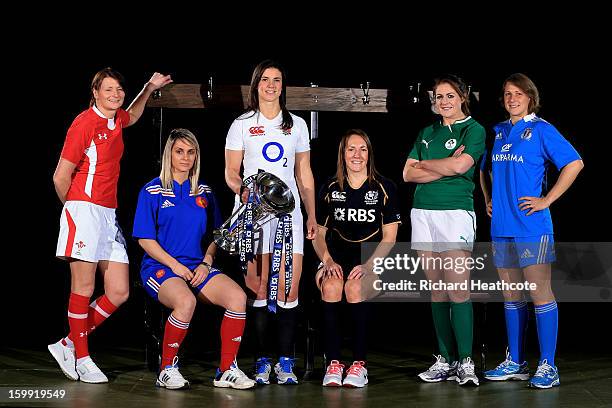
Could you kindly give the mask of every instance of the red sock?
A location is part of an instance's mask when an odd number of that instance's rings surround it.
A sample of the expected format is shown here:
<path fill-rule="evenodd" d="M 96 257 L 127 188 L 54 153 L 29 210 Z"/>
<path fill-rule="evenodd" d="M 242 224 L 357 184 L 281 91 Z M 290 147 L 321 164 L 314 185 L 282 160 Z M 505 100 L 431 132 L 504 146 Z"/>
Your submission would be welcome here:
<path fill-rule="evenodd" d="M 68 318 L 70 329 L 70 333 L 73 340 L 76 353 L 76 359 L 89 356 L 88 347 L 88 341 L 87 337 L 88 333 L 88 321 L 87 323 L 89 298 L 72 292 L 69 299 L 68 314 Z"/>
<path fill-rule="evenodd" d="M 161 370 L 168 366 L 172 365 L 174 357 L 177 355 L 178 350 L 186 335 L 189 327 L 189 322 L 182 322 L 170 314 L 170 315 L 165 326 L 162 348 L 162 353 Z"/>
<path fill-rule="evenodd" d="M 241 343 L 241 338 L 244 331 L 246 314 L 245 312 L 234 312 L 226 309 L 222 322 L 220 331 L 221 333 L 221 354 L 220 369 L 222 372 L 228 370 L 233 361 L 235 360 Z"/>
<path fill-rule="evenodd" d="M 87 322 L 88 326 L 88 334 L 90 334 L 101 324 L 114 312 L 117 310 L 117 306 L 113 305 L 106 295 L 102 295 L 94 301 L 89 305 Z M 73 342 L 72 332 L 67 337 Z M 66 345 L 66 341 L 63 339 L 62 344 Z"/>

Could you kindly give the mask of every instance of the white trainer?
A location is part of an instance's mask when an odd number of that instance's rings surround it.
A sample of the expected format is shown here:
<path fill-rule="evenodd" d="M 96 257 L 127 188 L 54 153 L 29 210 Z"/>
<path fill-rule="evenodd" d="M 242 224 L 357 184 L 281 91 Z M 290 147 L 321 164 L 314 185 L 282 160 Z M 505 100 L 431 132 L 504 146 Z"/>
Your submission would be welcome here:
<path fill-rule="evenodd" d="M 71 380 L 75 381 L 79 381 L 79 376 L 76 370 L 76 363 L 75 350 L 62 344 L 61 340 L 56 343 L 48 345 L 48 349 L 58 364 L 63 373 Z"/>
<path fill-rule="evenodd" d="M 79 380 L 83 382 L 90 383 L 108 383 L 108 378 L 104 374 L 97 366 L 89 356 L 79 364 L 76 365 L 76 370 L 79 376 Z"/>
<path fill-rule="evenodd" d="M 171 365 L 166 366 L 160 373 L 156 382 L 156 387 L 162 387 L 173 390 L 188 388 L 190 384 L 181 374 L 178 369 L 178 358 L 179 357 L 175 356 Z"/>
<path fill-rule="evenodd" d="M 457 376 L 456 381 L 461 385 L 470 385 L 469 382 L 472 385 L 479 386 L 479 380 L 475 373 L 475 368 L 474 363 L 470 357 L 465 357 L 462 361 L 458 367 L 456 375 Z"/>
<path fill-rule="evenodd" d="M 219 369 L 217 369 L 217 373 L 212 385 L 216 387 L 227 388 L 242 389 L 246 389 L 253 388 L 256 384 L 255 380 L 251 379 L 242 371 L 238 367 L 235 360 L 231 365 L 229 369 L 223 372 Z"/>
<path fill-rule="evenodd" d="M 417 375 L 422 380 L 429 383 L 450 380 L 456 380 L 456 373 L 458 365 L 455 361 L 452 365 L 447 362 L 445 358 L 440 355 L 434 355 L 436 362 L 430 367 L 425 371 Z"/>
<path fill-rule="evenodd" d="M 323 386 L 330 387 L 342 387 L 342 378 L 344 370 L 344 365 L 337 360 L 332 360 L 327 368 L 326 373 L 323 380 Z"/>
<path fill-rule="evenodd" d="M 343 385 L 344 387 L 355 388 L 361 388 L 368 384 L 368 373 L 364 361 L 354 361 L 347 371 L 347 374 L 344 380 Z"/>

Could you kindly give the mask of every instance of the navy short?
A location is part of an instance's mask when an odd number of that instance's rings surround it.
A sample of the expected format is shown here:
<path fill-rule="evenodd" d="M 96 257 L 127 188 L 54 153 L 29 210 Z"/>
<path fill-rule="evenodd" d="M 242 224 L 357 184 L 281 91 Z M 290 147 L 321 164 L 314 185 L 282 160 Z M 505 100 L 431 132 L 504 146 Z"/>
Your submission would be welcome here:
<path fill-rule="evenodd" d="M 167 279 L 176 277 L 182 279 L 184 279 L 177 275 L 169 268 L 165 266 L 161 267 L 148 268 L 141 271 L 141 279 L 144 287 L 149 295 L 156 300 L 158 300 L 158 293 L 161 286 Z M 197 287 L 193 287 L 187 283 L 191 290 L 197 295 L 210 280 L 213 277 L 222 273 L 219 269 L 211 268 L 210 272 L 202 283 L 200 283 Z M 184 265 L 191 270 L 194 270 L 199 264 L 195 265 Z"/>

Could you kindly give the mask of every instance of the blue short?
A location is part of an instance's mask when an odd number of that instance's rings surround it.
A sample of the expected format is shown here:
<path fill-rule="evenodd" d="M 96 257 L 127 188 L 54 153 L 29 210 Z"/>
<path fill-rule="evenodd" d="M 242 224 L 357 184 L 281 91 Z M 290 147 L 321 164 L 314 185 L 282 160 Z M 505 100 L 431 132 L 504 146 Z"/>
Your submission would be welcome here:
<path fill-rule="evenodd" d="M 494 263 L 497 268 L 524 268 L 531 265 L 542 264 L 550 264 L 556 260 L 554 245 L 554 238 L 552 234 L 543 234 L 545 235 L 526 237 L 492 237 Z"/>
<path fill-rule="evenodd" d="M 156 300 L 159 301 L 158 294 L 161 285 L 168 279 L 176 277 L 182 279 L 181 277 L 177 275 L 169 268 L 164 266 L 154 267 L 141 270 L 141 278 L 143 286 L 149 295 Z M 187 282 L 188 287 L 197 295 L 210 280 L 213 277 L 222 273 L 219 269 L 211 268 L 210 272 L 202 283 L 200 283 L 197 287 L 193 287 Z M 194 270 L 199 264 L 194 265 L 184 265 L 191 270 Z"/>

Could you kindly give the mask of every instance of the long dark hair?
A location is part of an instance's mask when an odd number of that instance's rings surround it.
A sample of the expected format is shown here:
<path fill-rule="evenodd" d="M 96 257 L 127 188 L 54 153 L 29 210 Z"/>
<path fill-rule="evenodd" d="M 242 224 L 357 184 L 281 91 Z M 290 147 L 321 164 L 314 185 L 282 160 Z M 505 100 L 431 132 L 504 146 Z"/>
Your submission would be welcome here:
<path fill-rule="evenodd" d="M 509 83 L 521 89 L 530 99 L 528 107 L 528 114 L 537 113 L 541 107 L 540 102 L 539 92 L 534 82 L 528 77 L 524 74 L 520 73 L 514 73 L 507 78 L 504 82 L 502 88 L 502 95 L 500 99 L 503 107 L 505 108 L 504 100 L 505 86 Z"/>
<path fill-rule="evenodd" d="M 434 80 L 433 92 L 434 102 L 436 99 L 436 89 L 440 84 L 445 83 L 451 86 L 457 93 L 462 100 L 462 104 L 461 107 L 462 111 L 466 116 L 470 116 L 469 99 L 469 89 L 467 85 L 463 79 L 455 75 L 451 74 L 444 74 Z"/>
<path fill-rule="evenodd" d="M 255 68 L 253 72 L 249 90 L 247 111 L 252 111 L 256 113 L 259 111 L 259 103 L 258 86 L 265 70 L 269 68 L 273 68 L 277 69 L 281 72 L 282 86 L 282 91 L 279 98 L 279 102 L 282 112 L 283 117 L 281 127 L 283 129 L 291 129 L 293 126 L 293 120 L 286 106 L 286 71 L 278 62 L 268 59 L 259 63 Z"/>
<path fill-rule="evenodd" d="M 348 129 L 343 136 L 340 142 L 338 152 L 336 178 L 340 186 L 340 190 L 344 190 L 344 183 L 347 176 L 345 152 L 349 138 L 354 135 L 360 136 L 365 142 L 368 152 L 368 161 L 367 165 L 368 177 L 368 183 L 371 185 L 375 179 L 379 174 L 375 167 L 374 158 L 374 154 L 371 142 L 366 132 L 360 129 Z"/>
<path fill-rule="evenodd" d="M 90 101 L 90 108 L 95 104 L 94 91 L 99 91 L 101 87 L 103 80 L 108 77 L 115 79 L 123 89 L 125 81 L 123 76 L 118 72 L 109 67 L 106 67 L 95 74 L 91 84 L 90 91 L 91 96 Z"/>

